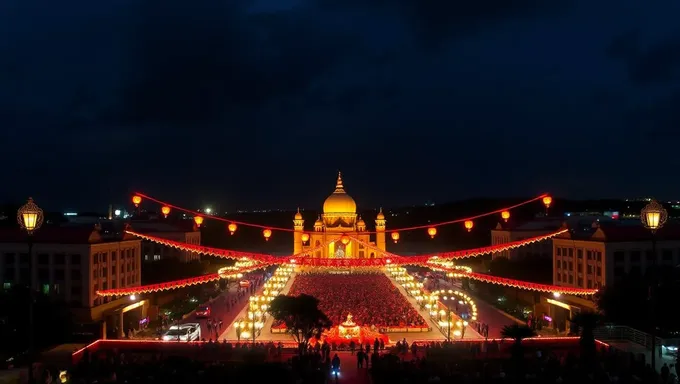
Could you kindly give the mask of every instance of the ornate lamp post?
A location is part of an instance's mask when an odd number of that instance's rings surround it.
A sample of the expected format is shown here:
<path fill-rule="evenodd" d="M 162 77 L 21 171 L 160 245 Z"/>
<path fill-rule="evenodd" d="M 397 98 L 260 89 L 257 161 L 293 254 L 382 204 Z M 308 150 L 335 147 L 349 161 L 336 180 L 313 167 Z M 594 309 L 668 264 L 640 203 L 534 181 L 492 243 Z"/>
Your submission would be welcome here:
<path fill-rule="evenodd" d="M 28 263 L 29 277 L 28 281 L 29 293 L 29 320 L 28 339 L 29 343 L 28 350 L 29 363 L 28 378 L 30 384 L 33 380 L 33 359 L 34 337 L 34 305 L 35 295 L 33 275 L 33 235 L 42 225 L 44 217 L 43 212 L 34 202 L 32 198 L 29 198 L 27 203 L 18 210 L 17 215 L 17 221 L 21 229 L 26 231 L 27 235 L 28 253 Z"/>
<path fill-rule="evenodd" d="M 653 200 L 643 208 L 641 212 L 641 219 L 642 223 L 652 234 L 652 268 L 655 272 L 657 264 L 656 234 L 659 229 L 663 227 L 667 219 L 667 211 L 657 201 Z M 656 339 L 655 292 L 656 282 L 652 282 L 649 287 L 648 297 L 651 320 L 651 366 L 656 372 Z"/>

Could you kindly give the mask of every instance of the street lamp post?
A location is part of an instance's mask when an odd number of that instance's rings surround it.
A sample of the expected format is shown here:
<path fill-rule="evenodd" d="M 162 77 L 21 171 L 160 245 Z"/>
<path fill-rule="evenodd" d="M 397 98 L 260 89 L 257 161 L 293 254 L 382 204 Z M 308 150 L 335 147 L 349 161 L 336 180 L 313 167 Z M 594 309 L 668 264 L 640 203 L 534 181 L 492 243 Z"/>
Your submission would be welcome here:
<path fill-rule="evenodd" d="M 641 218 L 642 224 L 652 233 L 652 266 L 653 273 L 656 273 L 657 260 L 656 243 L 656 234 L 659 229 L 663 227 L 667 219 L 667 211 L 657 201 L 653 200 L 643 208 L 641 212 Z M 648 295 L 650 318 L 651 316 L 651 366 L 656 372 L 656 332 L 655 295 L 656 281 L 650 282 Z M 658 276 L 652 276 L 652 279 L 656 279 Z"/>
<path fill-rule="evenodd" d="M 44 218 L 42 210 L 34 203 L 32 198 L 29 198 L 27 203 L 20 208 L 17 213 L 17 221 L 21 229 L 26 231 L 27 235 L 28 255 L 28 264 L 29 276 L 28 280 L 29 292 L 29 310 L 28 339 L 29 343 L 28 348 L 29 367 L 28 374 L 28 381 L 30 384 L 33 380 L 33 360 L 34 338 L 34 302 L 35 298 L 33 274 L 33 234 L 41 227 Z"/>

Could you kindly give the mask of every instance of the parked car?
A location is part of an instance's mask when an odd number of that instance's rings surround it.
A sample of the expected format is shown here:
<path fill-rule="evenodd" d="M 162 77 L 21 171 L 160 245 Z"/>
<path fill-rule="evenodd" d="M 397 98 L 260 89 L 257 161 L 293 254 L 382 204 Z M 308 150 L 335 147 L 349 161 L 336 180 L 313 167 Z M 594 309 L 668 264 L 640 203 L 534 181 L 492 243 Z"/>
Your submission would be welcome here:
<path fill-rule="evenodd" d="M 176 325 L 170 327 L 168 331 L 163 335 L 162 340 L 165 341 L 197 341 L 201 339 L 201 328 L 199 323 L 187 323 L 185 324 Z"/>
<path fill-rule="evenodd" d="M 196 309 L 195 313 L 196 317 L 201 318 L 206 318 L 210 317 L 211 313 L 211 309 L 210 306 L 204 305 L 206 306 L 201 306 Z"/>

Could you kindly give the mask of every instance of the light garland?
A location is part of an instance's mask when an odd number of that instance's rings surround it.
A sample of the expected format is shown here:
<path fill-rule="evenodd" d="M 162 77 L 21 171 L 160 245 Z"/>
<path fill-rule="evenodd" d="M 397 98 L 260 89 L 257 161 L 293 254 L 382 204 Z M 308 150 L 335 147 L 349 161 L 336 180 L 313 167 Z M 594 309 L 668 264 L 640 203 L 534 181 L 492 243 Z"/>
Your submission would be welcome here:
<path fill-rule="evenodd" d="M 133 295 L 157 292 L 183 288 L 195 285 L 208 283 L 220 280 L 222 278 L 219 273 L 214 273 L 203 276 L 160 283 L 142 286 L 120 288 L 96 291 L 96 295 L 104 297 L 109 296 L 122 296 Z"/>
<path fill-rule="evenodd" d="M 472 272 L 471 270 L 449 264 L 451 259 L 473 257 L 485 254 L 505 251 L 548 239 L 566 232 L 566 228 L 553 233 L 524 240 L 487 247 L 442 253 L 435 255 L 424 255 L 412 257 L 405 257 L 383 251 L 372 245 L 353 237 L 354 241 L 379 253 L 382 257 L 370 259 L 318 258 L 310 257 L 314 252 L 327 246 L 332 240 L 313 248 L 286 258 L 276 258 L 270 255 L 233 251 L 187 244 L 140 234 L 132 231 L 125 232 L 160 244 L 177 248 L 187 251 L 219 257 L 237 259 L 243 262 L 254 262 L 251 267 L 257 269 L 276 264 L 286 263 L 292 265 L 307 266 L 317 268 L 326 268 L 377 267 L 405 265 L 421 265 L 446 272 L 449 277 L 465 277 L 480 281 L 536 291 L 578 295 L 593 295 L 597 289 L 585 289 L 533 283 Z M 207 278 L 203 276 L 198 278 L 181 280 L 148 286 L 101 291 L 97 294 L 110 296 L 152 292 L 177 288 L 211 281 L 213 280 L 199 281 L 195 280 Z M 225 269 L 222 274 L 227 278 L 233 278 L 245 272 L 234 269 Z M 218 272 L 217 277 L 221 278 Z"/>
<path fill-rule="evenodd" d="M 169 210 L 173 209 L 193 215 L 196 218 L 201 218 L 196 222 L 199 227 L 205 218 L 208 218 L 228 223 L 229 232 L 232 234 L 237 230 L 238 225 L 262 229 L 265 240 L 268 240 L 272 235 L 272 231 L 293 232 L 302 232 L 308 234 L 314 233 L 314 231 L 300 231 L 290 228 L 263 225 L 240 221 L 228 219 L 217 216 L 204 216 L 199 212 L 168 203 L 144 194 L 137 192 L 133 197 L 133 203 L 137 206 L 145 199 L 156 203 Z M 393 241 L 397 242 L 400 237 L 399 232 L 426 229 L 428 233 L 433 239 L 437 232 L 436 228 L 442 226 L 460 223 L 464 223 L 464 227 L 470 232 L 474 225 L 474 220 L 496 214 L 500 214 L 505 219 L 506 211 L 509 218 L 509 211 L 516 208 L 526 205 L 539 200 L 545 202 L 548 197 L 552 203 L 552 198 L 547 194 L 541 194 L 541 195 L 511 206 L 469 217 L 442 222 L 431 224 L 399 228 L 390 230 Z M 379 233 L 378 231 L 362 231 L 362 233 L 372 234 Z"/>
<path fill-rule="evenodd" d="M 434 291 L 429 294 L 435 297 L 435 300 L 444 299 L 445 301 L 454 296 L 460 299 L 459 304 L 462 300 L 462 304 L 470 307 L 471 313 L 471 320 L 476 322 L 477 318 L 478 312 L 476 303 L 473 301 L 471 297 L 464 292 L 456 290 L 443 290 Z"/>
<path fill-rule="evenodd" d="M 424 265 L 433 260 L 448 260 L 468 258 L 481 256 L 487 254 L 502 252 L 518 248 L 538 242 L 545 241 L 564 233 L 568 232 L 568 229 L 561 229 L 555 232 L 522 240 L 484 247 L 433 254 L 420 255 L 407 257 L 394 254 L 380 249 L 373 245 L 354 237 L 352 239 L 363 246 L 379 253 L 384 257 L 390 258 L 393 264 L 410 265 Z"/>
<path fill-rule="evenodd" d="M 330 244 L 333 240 L 327 241 L 319 245 L 294 255 L 287 257 L 276 257 L 269 254 L 262 254 L 258 253 L 235 251 L 184 243 L 158 237 L 150 236 L 128 230 L 125 230 L 126 233 L 140 238 L 149 241 L 162 245 L 178 249 L 186 252 L 190 252 L 210 256 L 229 259 L 246 260 L 251 260 L 263 263 L 278 264 L 289 261 L 294 263 L 296 259 L 308 256 Z"/>

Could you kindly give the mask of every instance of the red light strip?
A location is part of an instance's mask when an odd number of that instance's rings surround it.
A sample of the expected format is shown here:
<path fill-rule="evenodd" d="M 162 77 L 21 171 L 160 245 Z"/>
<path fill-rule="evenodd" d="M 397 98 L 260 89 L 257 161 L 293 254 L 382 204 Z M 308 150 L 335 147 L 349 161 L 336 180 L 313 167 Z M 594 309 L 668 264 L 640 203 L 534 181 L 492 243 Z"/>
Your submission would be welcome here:
<path fill-rule="evenodd" d="M 597 293 L 598 289 L 587 289 L 567 287 L 527 282 L 519 280 L 511 279 L 473 272 L 461 272 L 460 270 L 444 268 L 437 268 L 462 275 L 469 278 L 480 281 L 490 283 L 535 291 L 563 294 L 580 295 L 592 295 Z"/>
<path fill-rule="evenodd" d="M 584 289 L 541 284 L 499 277 L 440 266 L 433 266 L 427 263 L 433 256 L 437 256 L 437 260 L 446 260 L 478 256 L 484 254 L 500 252 L 545 240 L 566 232 L 566 228 L 553 233 L 524 240 L 487 247 L 429 255 L 406 257 L 383 251 L 372 245 L 355 238 L 353 240 L 380 253 L 384 257 L 372 259 L 337 259 L 308 257 L 316 251 L 325 247 L 334 240 L 329 240 L 323 244 L 287 258 L 276 258 L 270 255 L 238 252 L 187 244 L 139 234 L 129 231 L 129 233 L 163 245 L 172 246 L 187 251 L 220 257 L 237 258 L 244 258 L 263 263 L 251 268 L 258 269 L 273 264 L 287 263 L 320 267 L 379 267 L 387 265 L 421 265 L 450 272 L 480 281 L 536 291 L 580 295 L 592 295 L 598 291 L 594 289 Z M 181 288 L 190 285 L 213 281 L 209 279 L 203 282 L 195 280 L 209 278 L 203 275 L 202 277 L 140 287 L 116 289 L 96 292 L 102 296 L 126 295 Z M 247 273 L 234 270 L 233 273 Z"/>
<path fill-rule="evenodd" d="M 539 242 L 551 239 L 569 231 L 568 229 L 561 229 L 555 232 L 522 240 L 472 249 L 446 252 L 434 254 L 414 256 L 415 257 L 404 257 L 408 259 L 416 258 L 427 261 L 434 257 L 440 260 L 449 260 L 476 257 L 487 254 L 502 252 Z"/>
<path fill-rule="evenodd" d="M 568 232 L 568 229 L 561 229 L 553 233 L 517 241 L 499 244 L 491 246 L 432 254 L 412 256 L 400 256 L 380 249 L 373 245 L 351 236 L 353 240 L 367 248 L 376 251 L 384 257 L 391 259 L 391 264 L 400 265 L 421 265 L 435 258 L 441 261 L 477 257 L 482 255 L 501 252 L 525 246 L 533 243 L 547 240 L 564 233 Z"/>
<path fill-rule="evenodd" d="M 265 254 L 235 251 L 190 244 L 169 240 L 162 238 L 142 234 L 132 231 L 126 231 L 128 234 L 162 245 L 179 249 L 183 251 L 223 258 L 232 259 L 246 259 L 264 263 L 277 264 L 285 262 L 290 258 L 298 258 L 308 256 L 321 249 L 327 246 L 332 240 L 326 242 L 318 246 L 306 250 L 298 254 L 285 257 L 276 257 L 269 254 Z"/>
<path fill-rule="evenodd" d="M 214 273 L 208 275 L 156 284 L 142 286 L 121 288 L 95 291 L 98 296 L 121 296 L 156 292 L 182 288 L 189 286 L 212 282 L 221 279 L 220 275 L 218 273 Z"/>
<path fill-rule="evenodd" d="M 309 249 L 304 252 L 285 258 L 278 258 L 268 255 L 241 252 L 225 250 L 182 243 L 150 236 L 143 235 L 130 231 L 126 231 L 127 233 L 167 246 L 178 248 L 187 251 L 199 253 L 218 257 L 222 257 L 234 259 L 246 259 L 257 262 L 259 264 L 238 269 L 221 268 L 219 273 L 149 285 L 102 290 L 97 291 L 96 294 L 100 296 L 122 296 L 163 291 L 183 288 L 194 285 L 216 281 L 229 275 L 244 274 L 276 264 L 282 264 L 288 262 L 294 263 L 298 259 L 302 260 L 310 252 L 312 253 L 328 245 L 329 241 L 316 247 Z"/>
<path fill-rule="evenodd" d="M 249 227 L 287 232 L 299 232 L 311 234 L 315 231 L 295 231 L 295 229 L 289 228 L 270 226 L 263 225 L 228 219 L 217 216 L 206 215 L 199 212 L 168 203 L 136 191 L 135 195 L 167 207 L 196 216 L 200 216 L 206 219 L 211 219 L 221 221 L 227 223 L 232 223 Z M 386 232 L 395 232 L 415 230 L 454 224 L 476 219 L 500 213 L 514 209 L 542 199 L 549 194 L 541 194 L 541 195 L 511 206 L 473 216 L 442 222 L 416 226 L 390 229 Z M 366 231 L 362 233 L 367 233 L 371 234 L 378 233 L 377 231 Z"/>

